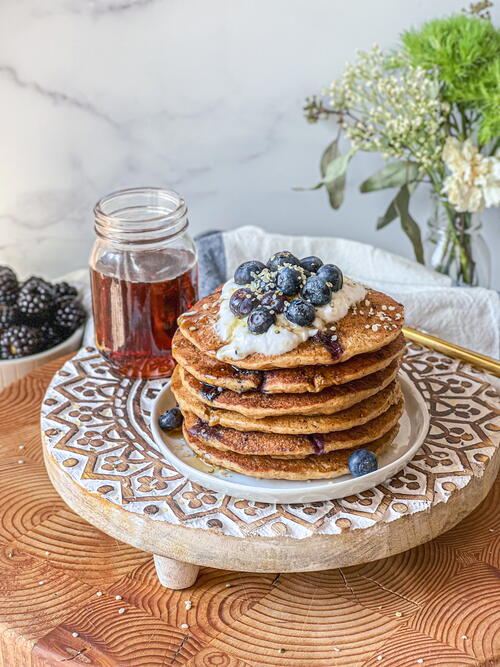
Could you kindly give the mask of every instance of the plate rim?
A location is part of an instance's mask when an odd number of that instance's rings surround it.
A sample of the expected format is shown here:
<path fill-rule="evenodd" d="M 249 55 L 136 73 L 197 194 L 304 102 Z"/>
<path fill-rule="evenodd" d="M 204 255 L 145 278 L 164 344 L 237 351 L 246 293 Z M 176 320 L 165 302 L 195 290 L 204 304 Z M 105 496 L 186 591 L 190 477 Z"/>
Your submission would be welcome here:
<path fill-rule="evenodd" d="M 229 480 L 223 480 L 209 473 L 194 468 L 182 460 L 164 440 L 163 433 L 158 425 L 159 405 L 166 393 L 171 392 L 171 383 L 170 378 L 158 393 L 153 402 L 150 418 L 150 426 L 153 439 L 160 455 L 164 459 L 189 481 L 197 483 L 205 487 L 236 499 L 284 504 L 299 502 L 315 502 L 317 501 L 304 499 L 304 493 L 308 491 L 310 495 L 317 495 L 326 494 L 322 501 L 338 499 L 354 493 L 360 493 L 383 483 L 399 471 L 407 464 L 422 445 L 429 430 L 430 420 L 430 414 L 425 400 L 413 381 L 405 370 L 400 369 L 399 377 L 401 382 L 410 393 L 417 404 L 418 409 L 422 417 L 422 423 L 417 432 L 414 444 L 397 459 L 376 470 L 362 477 L 343 480 L 340 484 L 348 484 L 355 480 L 363 479 L 367 483 L 365 488 L 357 491 L 345 490 L 345 495 L 331 495 L 336 478 L 312 481 L 323 482 L 309 487 L 310 480 L 289 480 L 300 482 L 301 486 L 296 489 L 274 489 L 267 486 L 254 487 L 241 485 L 237 482 Z M 397 471 L 388 473 L 383 479 L 375 481 L 379 476 L 381 471 L 401 461 Z M 277 495 L 296 494 L 295 498 L 277 499 Z M 191 477 L 191 471 L 195 471 L 195 477 Z M 274 479 L 267 480 L 272 483 Z M 339 483 L 337 480 L 337 491 Z"/>

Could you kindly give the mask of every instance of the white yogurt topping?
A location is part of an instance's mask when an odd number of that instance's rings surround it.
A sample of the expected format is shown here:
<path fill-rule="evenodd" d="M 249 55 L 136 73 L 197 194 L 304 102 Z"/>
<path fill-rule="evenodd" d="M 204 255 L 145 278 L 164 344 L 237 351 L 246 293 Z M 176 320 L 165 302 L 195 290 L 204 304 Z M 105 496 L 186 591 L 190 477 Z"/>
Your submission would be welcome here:
<path fill-rule="evenodd" d="M 333 294 L 329 303 L 316 309 L 316 317 L 312 326 L 307 327 L 296 325 L 288 321 L 283 314 L 278 314 L 275 322 L 264 334 L 253 334 L 247 327 L 246 318 L 238 318 L 230 311 L 229 300 L 233 292 L 242 286 L 237 284 L 232 280 L 226 282 L 222 290 L 218 318 L 214 324 L 218 336 L 227 343 L 217 351 L 217 357 L 221 360 L 235 360 L 242 359 L 254 353 L 259 353 L 268 356 L 279 355 L 289 351 L 335 322 L 345 317 L 350 307 L 365 297 L 367 291 L 365 287 L 344 276 L 343 288 Z"/>

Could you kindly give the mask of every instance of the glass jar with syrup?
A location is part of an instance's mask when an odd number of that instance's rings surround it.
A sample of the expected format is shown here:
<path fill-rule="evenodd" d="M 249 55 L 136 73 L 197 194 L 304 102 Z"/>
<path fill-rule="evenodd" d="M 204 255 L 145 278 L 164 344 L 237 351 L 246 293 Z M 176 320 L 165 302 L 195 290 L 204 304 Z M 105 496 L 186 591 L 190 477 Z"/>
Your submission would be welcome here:
<path fill-rule="evenodd" d="M 168 377 L 172 373 L 175 363 L 171 355 L 171 341 L 177 326 L 177 317 L 197 300 L 197 258 L 195 246 L 187 231 L 188 227 L 187 208 L 183 199 L 175 192 L 158 188 L 134 188 L 113 193 L 100 200 L 94 207 L 96 238 L 90 257 L 90 267 L 96 347 L 112 367 L 124 376 L 145 379 Z"/>

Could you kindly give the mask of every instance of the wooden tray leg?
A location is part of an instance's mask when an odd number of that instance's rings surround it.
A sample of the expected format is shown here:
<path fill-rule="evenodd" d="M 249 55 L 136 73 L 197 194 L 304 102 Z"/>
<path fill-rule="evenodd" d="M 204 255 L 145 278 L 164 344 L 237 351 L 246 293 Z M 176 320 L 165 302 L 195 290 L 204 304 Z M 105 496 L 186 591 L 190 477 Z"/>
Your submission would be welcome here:
<path fill-rule="evenodd" d="M 191 586 L 195 583 L 199 570 L 199 566 L 183 562 L 166 557 L 154 555 L 154 561 L 157 575 L 160 582 L 165 587 L 176 590 L 184 589 Z"/>

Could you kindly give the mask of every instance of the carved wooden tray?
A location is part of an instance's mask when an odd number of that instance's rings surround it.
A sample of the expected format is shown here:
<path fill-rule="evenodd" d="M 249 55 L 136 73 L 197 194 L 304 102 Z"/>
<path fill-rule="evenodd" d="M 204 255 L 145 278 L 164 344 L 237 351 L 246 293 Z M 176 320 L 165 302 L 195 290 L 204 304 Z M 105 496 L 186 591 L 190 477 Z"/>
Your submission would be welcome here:
<path fill-rule="evenodd" d="M 93 348 L 84 348 L 55 375 L 42 403 L 42 429 L 47 469 L 56 489 L 76 512 L 103 531 L 134 546 L 154 553 L 161 582 L 176 588 L 191 584 L 200 565 L 247 571 L 264 572 L 317 570 L 358 564 L 395 554 L 428 540 L 456 524 L 484 498 L 493 483 L 500 461 L 499 399 L 486 374 L 426 348 L 410 344 L 403 365 L 427 403 L 432 420 L 424 444 L 411 461 L 398 475 L 363 493 L 338 500 L 284 505 L 237 500 L 192 483 L 161 459 L 148 427 L 151 404 L 162 385 L 162 381 L 134 381 L 116 376 Z"/>

